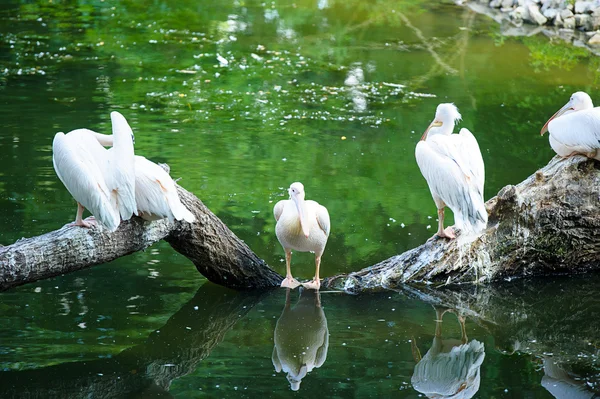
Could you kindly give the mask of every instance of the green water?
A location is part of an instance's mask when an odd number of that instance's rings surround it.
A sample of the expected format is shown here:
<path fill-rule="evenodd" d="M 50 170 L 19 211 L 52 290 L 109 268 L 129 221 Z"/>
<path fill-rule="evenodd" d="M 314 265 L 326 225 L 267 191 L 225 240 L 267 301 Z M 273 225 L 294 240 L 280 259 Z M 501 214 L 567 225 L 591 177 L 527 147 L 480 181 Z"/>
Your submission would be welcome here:
<path fill-rule="evenodd" d="M 83 127 L 110 132 L 110 110 L 122 111 L 136 133 L 136 152 L 156 162 L 167 162 L 181 185 L 195 194 L 261 257 L 280 273 L 285 271 L 284 254 L 275 237 L 272 207 L 292 181 L 303 181 L 308 197 L 328 207 L 333 227 L 321 267 L 324 276 L 356 270 L 421 244 L 436 231 L 436 209 L 414 159 L 414 147 L 441 102 L 455 102 L 464 117 L 461 125 L 476 134 L 486 165 L 486 200 L 507 184 L 515 184 L 548 162 L 553 154 L 546 139 L 538 135 L 541 125 L 578 89 L 598 99 L 599 62 L 582 49 L 549 42 L 545 37 L 503 38 L 494 22 L 451 4 L 421 1 L 154 1 L 53 2 L 2 2 L 0 14 L 0 244 L 56 229 L 74 219 L 76 205 L 53 171 L 50 146 L 54 133 Z M 283 289 L 261 297 L 249 297 L 207 284 L 189 261 L 164 243 L 105 265 L 0 293 L 0 392 L 0 396 L 79 397 L 172 395 L 182 397 L 276 397 L 292 395 L 284 373 L 276 373 L 272 361 L 275 327 L 286 299 Z M 553 397 L 541 384 L 544 374 L 543 357 L 560 356 L 561 366 L 570 372 L 575 389 L 594 391 L 598 378 L 596 321 L 595 279 L 526 282 L 506 293 L 522 306 L 519 335 L 471 316 L 465 321 L 468 338 L 486 346 L 477 397 Z M 435 334 L 435 311 L 426 301 L 397 293 L 355 297 L 324 293 L 321 299 L 330 337 L 326 361 L 306 376 L 297 395 L 336 397 L 418 397 L 410 382 L 415 365 L 410 341 L 414 341 L 424 357 Z M 294 254 L 294 274 L 303 279 L 311 278 L 315 267 L 311 254 Z M 461 339 L 460 326 L 454 313 L 444 315 L 444 336 Z M 592 294 L 577 302 L 554 309 L 557 294 L 565 304 L 583 290 Z M 487 312 L 510 315 L 506 302 L 492 303 Z M 564 319 L 566 326 L 554 335 L 548 331 L 550 323 Z M 217 329 L 206 318 L 220 322 Z"/>

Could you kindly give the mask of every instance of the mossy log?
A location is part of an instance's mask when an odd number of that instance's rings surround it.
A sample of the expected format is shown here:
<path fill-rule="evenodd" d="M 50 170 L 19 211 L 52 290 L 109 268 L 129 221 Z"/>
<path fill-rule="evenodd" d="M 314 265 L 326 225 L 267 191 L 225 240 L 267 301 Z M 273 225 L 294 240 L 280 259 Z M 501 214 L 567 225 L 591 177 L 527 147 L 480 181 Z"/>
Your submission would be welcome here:
<path fill-rule="evenodd" d="M 282 277 L 267 266 L 265 262 L 259 258 L 216 216 L 195 196 L 177 185 L 179 196 L 182 202 L 196 217 L 196 221 L 192 223 L 163 220 L 149 222 L 136 217 L 121 223 L 118 229 L 111 233 L 99 226 L 88 228 L 66 225 L 60 229 L 35 237 L 22 239 L 9 246 L 0 247 L 0 290 L 67 273 L 107 262 L 146 248 L 163 238 L 177 251 L 192 260 L 198 271 L 211 281 L 226 287 L 240 290 L 272 287 L 280 285 Z"/>
<path fill-rule="evenodd" d="M 472 283 L 476 284 L 517 277 L 563 273 L 577 273 L 600 268 L 600 163 L 581 156 L 574 156 L 567 159 L 553 158 L 550 163 L 516 186 L 508 185 L 485 204 L 489 214 L 488 227 L 478 238 L 469 240 L 459 237 L 452 241 L 436 237 L 416 248 L 354 273 L 332 277 L 325 281 L 325 286 L 354 293 L 384 289 L 394 289 L 403 284 L 425 282 L 441 285 Z"/>

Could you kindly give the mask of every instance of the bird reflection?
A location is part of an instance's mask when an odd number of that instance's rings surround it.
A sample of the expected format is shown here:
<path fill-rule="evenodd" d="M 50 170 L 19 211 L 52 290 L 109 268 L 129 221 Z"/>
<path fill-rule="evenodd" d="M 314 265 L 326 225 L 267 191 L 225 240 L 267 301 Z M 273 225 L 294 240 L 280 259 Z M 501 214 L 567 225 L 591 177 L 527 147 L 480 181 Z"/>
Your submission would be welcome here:
<path fill-rule="evenodd" d="M 272 356 L 272 361 L 276 371 L 287 373 L 287 378 L 293 391 L 299 390 L 302 379 L 315 368 L 321 367 L 326 360 L 329 342 L 329 334 L 326 317 L 321 305 L 320 295 L 318 291 L 305 289 L 301 291 L 299 300 L 294 307 L 291 306 L 290 289 L 287 287 L 285 306 L 281 315 L 277 322 L 274 334 L 274 348 Z"/>
<path fill-rule="evenodd" d="M 540 384 L 553 395 L 556 399 L 589 399 L 597 397 L 595 393 L 590 391 L 584 381 L 575 379 L 578 377 L 571 375 L 551 358 L 544 358 L 543 361 L 544 372 L 545 374 Z"/>
<path fill-rule="evenodd" d="M 442 339 L 442 318 L 445 313 L 455 311 L 444 308 L 435 308 L 437 316 L 435 334 L 431 348 L 422 358 L 414 338 L 412 342 L 413 355 L 417 361 L 411 381 L 413 388 L 429 397 L 438 399 L 445 398 L 467 399 L 473 397 L 479 389 L 480 383 L 480 368 L 485 357 L 484 344 L 475 340 L 468 342 L 465 326 L 465 320 L 463 316 L 457 315 L 461 328 L 462 339 Z"/>

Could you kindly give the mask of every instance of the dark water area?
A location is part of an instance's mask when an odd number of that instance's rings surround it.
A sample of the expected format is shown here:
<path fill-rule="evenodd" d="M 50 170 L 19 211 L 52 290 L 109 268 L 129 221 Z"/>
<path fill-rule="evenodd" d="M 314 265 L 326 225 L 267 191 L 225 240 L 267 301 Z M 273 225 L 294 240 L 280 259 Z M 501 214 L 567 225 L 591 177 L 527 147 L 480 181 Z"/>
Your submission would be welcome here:
<path fill-rule="evenodd" d="M 582 49 L 536 36 L 516 39 L 501 36 L 495 22 L 446 2 L 329 0 L 264 2 L 238 1 L 90 1 L 4 1 L 0 11 L 0 245 L 54 230 L 75 219 L 76 204 L 53 171 L 51 146 L 54 133 L 84 127 L 108 134 L 111 111 L 118 110 L 127 118 L 136 136 L 136 153 L 171 166 L 171 175 L 196 195 L 262 258 L 281 274 L 285 269 L 284 253 L 276 239 L 272 208 L 292 181 L 303 181 L 308 199 L 315 199 L 330 210 L 332 230 L 321 268 L 323 277 L 354 271 L 421 244 L 435 232 L 437 211 L 414 159 L 414 146 L 432 119 L 438 102 L 455 102 L 464 118 L 457 128 L 468 127 L 478 139 L 486 166 L 486 200 L 507 184 L 516 184 L 551 160 L 553 153 L 539 129 L 574 91 L 584 90 L 597 100 L 600 62 Z M 290 292 L 290 309 L 284 318 L 285 289 L 255 296 L 233 292 L 208 284 L 191 263 L 162 241 L 145 251 L 93 268 L 20 287 L 0 294 L 0 397 L 259 397 L 309 396 L 344 397 L 420 397 L 428 389 L 460 390 L 455 397 L 592 397 L 598 390 L 598 277 L 522 281 L 468 292 L 443 294 L 436 303 L 438 313 L 448 310 L 439 324 L 431 295 L 406 291 L 353 297 L 337 293 Z M 315 270 L 312 254 L 294 254 L 294 276 L 307 280 Z M 297 393 L 292 391 L 285 372 L 298 357 L 307 359 Z M 298 354 L 296 338 L 310 341 L 310 352 Z"/>

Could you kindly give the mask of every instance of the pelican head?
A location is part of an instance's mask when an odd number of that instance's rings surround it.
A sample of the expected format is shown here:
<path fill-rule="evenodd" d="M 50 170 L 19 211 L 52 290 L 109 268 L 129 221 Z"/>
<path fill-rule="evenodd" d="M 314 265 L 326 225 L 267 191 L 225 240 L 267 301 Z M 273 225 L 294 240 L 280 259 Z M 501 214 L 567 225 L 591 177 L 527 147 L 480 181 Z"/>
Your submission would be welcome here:
<path fill-rule="evenodd" d="M 113 127 L 113 135 L 129 133 L 131 137 L 132 144 L 135 145 L 135 137 L 133 132 L 131 128 L 126 120 L 122 114 L 116 111 L 114 111 L 110 114 Z"/>
<path fill-rule="evenodd" d="M 435 117 L 422 136 L 421 140 L 425 140 L 429 132 L 432 127 L 443 127 L 443 129 L 440 129 L 440 133 L 447 134 L 451 134 L 455 123 L 461 120 L 461 115 L 458 110 L 456 106 L 452 103 L 442 103 L 437 106 Z"/>
<path fill-rule="evenodd" d="M 540 132 L 541 136 L 548 130 L 548 126 L 550 122 L 554 119 L 559 117 L 564 114 L 568 111 L 578 111 L 593 108 L 593 103 L 591 97 L 585 92 L 580 91 L 572 94 L 569 101 L 560 109 L 545 123 Z"/>
<path fill-rule="evenodd" d="M 304 199 L 305 197 L 304 187 L 302 183 L 298 182 L 293 182 L 288 190 L 289 195 L 291 200 L 295 203 L 297 210 L 302 230 L 305 237 L 309 238 L 309 224 L 308 226 L 306 207 Z"/>

